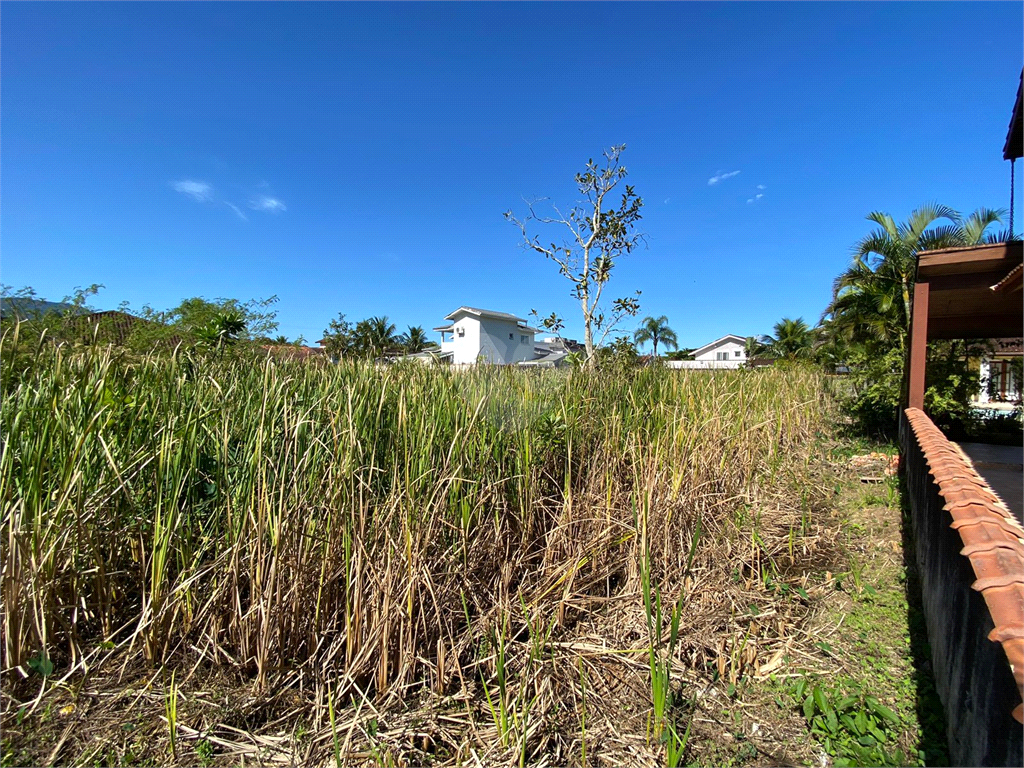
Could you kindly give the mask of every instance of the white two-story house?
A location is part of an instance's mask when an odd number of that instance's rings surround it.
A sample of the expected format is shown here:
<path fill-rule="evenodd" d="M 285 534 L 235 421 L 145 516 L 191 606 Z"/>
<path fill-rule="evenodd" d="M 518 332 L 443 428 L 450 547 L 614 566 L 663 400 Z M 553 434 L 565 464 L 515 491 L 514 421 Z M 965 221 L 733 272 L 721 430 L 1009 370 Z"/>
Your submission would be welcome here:
<path fill-rule="evenodd" d="M 463 306 L 446 316 L 449 324 L 433 329 L 441 334 L 441 349 L 439 357 L 457 365 L 473 364 L 481 362 L 499 365 L 508 365 L 535 360 L 534 338 L 539 331 L 527 325 L 527 320 L 506 313 Z"/>
<path fill-rule="evenodd" d="M 673 368 L 688 369 L 737 369 L 742 367 L 747 363 L 746 344 L 746 338 L 738 335 L 728 334 L 693 351 L 694 360 L 682 361 L 666 361 L 666 365 Z"/>

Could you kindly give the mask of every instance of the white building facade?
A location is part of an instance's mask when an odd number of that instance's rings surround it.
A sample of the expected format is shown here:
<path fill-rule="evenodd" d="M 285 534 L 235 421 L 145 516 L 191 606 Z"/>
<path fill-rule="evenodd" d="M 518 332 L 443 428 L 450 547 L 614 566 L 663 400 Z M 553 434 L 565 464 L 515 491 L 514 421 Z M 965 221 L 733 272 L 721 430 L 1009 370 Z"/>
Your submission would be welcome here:
<path fill-rule="evenodd" d="M 665 365 L 672 368 L 683 369 L 738 369 L 747 364 L 746 343 L 746 337 L 731 334 L 720 338 L 695 350 L 693 354 L 694 359 L 687 361 L 666 361 Z"/>
<path fill-rule="evenodd" d="M 463 306 L 446 316 L 450 323 L 433 329 L 441 334 L 441 348 L 440 357 L 455 365 L 470 365 L 482 362 L 497 365 L 511 365 L 535 359 L 534 341 L 537 330 L 528 326 L 526 320 L 510 314 Z"/>

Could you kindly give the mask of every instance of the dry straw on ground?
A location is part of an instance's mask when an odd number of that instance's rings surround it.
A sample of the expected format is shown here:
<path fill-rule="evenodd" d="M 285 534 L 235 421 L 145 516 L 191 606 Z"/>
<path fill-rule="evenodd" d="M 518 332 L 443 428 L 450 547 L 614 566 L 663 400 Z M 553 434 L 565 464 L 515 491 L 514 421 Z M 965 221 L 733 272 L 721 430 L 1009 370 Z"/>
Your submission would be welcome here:
<path fill-rule="evenodd" d="M 836 554 L 834 540 L 816 518 L 829 483 L 821 474 L 819 441 L 827 430 L 829 401 L 817 374 L 795 371 L 565 373 L 483 369 L 459 373 L 421 367 L 322 366 L 266 360 L 119 359 L 111 351 L 44 352 L 30 366 L 5 366 L 2 405 L 4 724 L 8 729 L 68 701 L 43 758 L 124 761 L 144 733 L 148 761 L 241 763 L 552 764 L 663 762 L 699 754 L 728 684 L 781 672 L 806 644 L 807 571 Z M 668 671 L 659 715 L 655 677 Z M 44 680 L 35 668 L 45 657 L 55 668 Z M 794 759 L 767 751 L 760 761 Z M 679 631 L 669 643 L 674 606 Z"/>

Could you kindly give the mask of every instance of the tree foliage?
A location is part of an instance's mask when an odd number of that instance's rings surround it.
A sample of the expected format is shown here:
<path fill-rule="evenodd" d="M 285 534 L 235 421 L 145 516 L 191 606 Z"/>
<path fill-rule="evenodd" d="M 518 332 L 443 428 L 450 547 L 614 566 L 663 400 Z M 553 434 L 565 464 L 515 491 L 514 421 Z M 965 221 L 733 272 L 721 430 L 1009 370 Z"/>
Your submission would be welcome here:
<path fill-rule="evenodd" d="M 852 264 L 834 280 L 833 298 L 822 317 L 816 358 L 833 369 L 841 364 L 849 368 L 849 408 L 865 432 L 895 434 L 902 391 L 910 317 L 918 254 L 922 251 L 1006 241 L 1008 232 L 991 233 L 989 228 L 1001 221 L 1002 210 L 980 208 L 966 217 L 950 207 L 932 203 L 916 208 L 904 222 L 898 224 L 889 213 L 873 212 L 866 218 L 878 226 L 854 246 Z M 929 345 L 925 407 L 939 426 L 951 428 L 969 418 L 969 398 L 977 391 L 978 377 L 969 360 L 984 351 L 975 341 L 933 342 Z"/>
<path fill-rule="evenodd" d="M 649 316 L 644 319 L 641 325 L 634 333 L 634 342 L 641 346 L 648 342 L 652 343 L 654 357 L 658 357 L 658 349 L 659 343 L 667 349 L 679 349 L 675 332 L 668 325 L 668 318 L 663 315 L 656 318 Z"/>
<path fill-rule="evenodd" d="M 770 356 L 788 361 L 809 360 L 812 355 L 815 339 L 815 331 L 801 318 L 794 319 L 784 318 L 773 327 L 774 336 L 765 336 L 759 341 Z"/>
<path fill-rule="evenodd" d="M 916 209 L 905 222 L 898 223 L 887 213 L 874 211 L 866 217 L 878 227 L 854 246 L 852 265 L 834 280 L 833 298 L 823 316 L 829 336 L 883 350 L 893 345 L 903 349 L 908 329 L 913 288 L 916 276 L 917 254 L 921 251 L 1005 241 L 1007 233 L 989 234 L 988 227 L 1001 221 L 1003 210 L 980 208 L 964 219 L 955 209 L 932 203 Z"/>
<path fill-rule="evenodd" d="M 429 339 L 423 327 L 421 326 L 409 326 L 408 331 L 399 337 L 399 343 L 405 353 L 414 354 L 429 349 L 435 348 L 439 345 Z"/>

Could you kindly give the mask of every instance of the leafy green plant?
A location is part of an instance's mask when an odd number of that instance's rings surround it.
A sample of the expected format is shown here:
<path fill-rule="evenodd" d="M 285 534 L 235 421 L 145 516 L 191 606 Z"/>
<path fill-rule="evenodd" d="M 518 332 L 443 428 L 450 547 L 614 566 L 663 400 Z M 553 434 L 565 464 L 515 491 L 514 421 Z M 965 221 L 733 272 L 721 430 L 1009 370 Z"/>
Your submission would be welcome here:
<path fill-rule="evenodd" d="M 40 676 L 45 678 L 52 674 L 54 670 L 54 666 L 52 662 L 44 652 L 40 651 L 37 655 L 28 660 L 29 667 Z"/>
<path fill-rule="evenodd" d="M 835 688 L 825 688 L 802 677 L 791 691 L 809 727 L 810 733 L 818 740 L 837 766 L 899 766 L 907 764 L 906 756 L 900 752 L 891 752 L 896 733 L 901 726 L 900 718 L 890 709 L 881 704 L 874 696 L 864 694 L 858 690 L 847 693 Z"/>
<path fill-rule="evenodd" d="M 205 768 L 213 764 L 214 748 L 212 743 L 206 739 L 200 739 L 196 744 L 195 751 L 199 764 Z"/>

